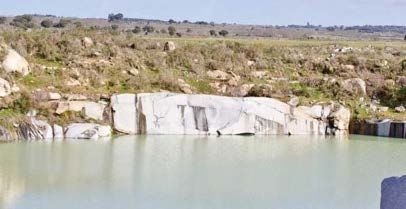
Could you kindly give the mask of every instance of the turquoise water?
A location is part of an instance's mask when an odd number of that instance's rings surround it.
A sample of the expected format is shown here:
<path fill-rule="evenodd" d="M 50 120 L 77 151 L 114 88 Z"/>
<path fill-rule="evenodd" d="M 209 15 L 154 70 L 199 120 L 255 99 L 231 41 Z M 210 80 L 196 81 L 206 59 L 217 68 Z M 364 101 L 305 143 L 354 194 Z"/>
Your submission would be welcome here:
<path fill-rule="evenodd" d="M 304 137 L 228 137 L 152 136 L 145 137 L 125 136 L 111 140 L 93 141 L 78 141 L 24 142 L 0 144 L 0 208 L 15 209 L 113 209 L 139 208 L 146 209 L 272 209 L 378 209 L 380 200 L 380 183 L 384 177 L 406 175 L 406 141 L 393 139 L 352 136 L 348 139 Z"/>

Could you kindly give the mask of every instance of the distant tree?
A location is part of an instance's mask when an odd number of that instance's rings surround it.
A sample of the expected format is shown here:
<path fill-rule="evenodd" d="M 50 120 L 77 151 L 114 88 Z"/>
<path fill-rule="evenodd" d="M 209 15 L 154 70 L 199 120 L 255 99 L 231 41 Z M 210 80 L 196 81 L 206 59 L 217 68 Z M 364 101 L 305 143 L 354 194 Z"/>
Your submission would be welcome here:
<path fill-rule="evenodd" d="M 215 30 L 210 30 L 209 32 L 211 36 L 217 36 L 217 34 Z"/>
<path fill-rule="evenodd" d="M 6 22 L 7 18 L 3 16 L 0 16 L 0 24 L 4 24 Z"/>
<path fill-rule="evenodd" d="M 175 20 L 171 19 L 168 21 L 170 24 L 175 24 L 177 22 Z"/>
<path fill-rule="evenodd" d="M 45 28 L 49 28 L 53 26 L 53 22 L 51 20 L 47 19 L 45 21 L 44 19 L 41 23 L 41 26 Z"/>
<path fill-rule="evenodd" d="M 222 30 L 219 32 L 219 36 L 220 35 L 224 37 L 228 35 L 230 33 L 226 30 Z"/>
<path fill-rule="evenodd" d="M 118 21 L 123 20 L 124 16 L 122 13 L 118 13 L 116 14 L 112 13 L 108 15 L 108 21 L 110 22 L 114 21 Z"/>
<path fill-rule="evenodd" d="M 64 28 L 68 26 L 71 22 L 71 20 L 65 19 L 60 19 L 60 21 L 56 24 L 54 24 L 54 27 L 59 28 Z"/>
<path fill-rule="evenodd" d="M 154 32 L 155 28 L 153 26 L 147 25 L 143 27 L 143 30 L 146 34 Z"/>
<path fill-rule="evenodd" d="M 187 28 L 186 32 L 189 33 L 193 32 L 192 31 L 192 29 L 191 28 Z"/>
<path fill-rule="evenodd" d="M 34 28 L 35 26 L 34 22 L 31 20 L 33 20 L 33 16 L 31 15 L 22 15 L 18 16 L 15 16 L 11 23 L 9 24 L 16 27 L 24 28 L 25 29 L 30 28 Z"/>
<path fill-rule="evenodd" d="M 177 38 L 178 37 L 182 37 L 182 34 L 178 32 L 179 33 L 176 33 Z"/>
<path fill-rule="evenodd" d="M 406 41 L 406 36 L 405 34 L 404 40 Z"/>
<path fill-rule="evenodd" d="M 210 22 L 211 27 L 212 26 L 215 26 L 215 23 L 214 22 Z"/>
<path fill-rule="evenodd" d="M 141 28 L 139 26 L 135 26 L 135 28 L 131 31 L 136 34 L 137 34 L 141 32 Z"/>
<path fill-rule="evenodd" d="M 195 24 L 202 25 L 208 25 L 208 23 L 204 21 L 198 21 L 196 22 L 195 23 Z"/>
<path fill-rule="evenodd" d="M 115 25 L 111 25 L 112 30 L 118 30 L 119 29 L 119 25 L 113 24 Z"/>
<path fill-rule="evenodd" d="M 176 32 L 176 28 L 172 26 L 170 26 L 169 25 L 168 30 L 169 35 L 173 36 L 173 34 L 174 36 Z"/>
<path fill-rule="evenodd" d="M 160 33 L 165 34 L 167 33 L 167 30 L 166 29 L 162 29 L 161 28 Z"/>
<path fill-rule="evenodd" d="M 183 23 L 187 24 L 191 22 L 187 20 L 183 20 Z"/>

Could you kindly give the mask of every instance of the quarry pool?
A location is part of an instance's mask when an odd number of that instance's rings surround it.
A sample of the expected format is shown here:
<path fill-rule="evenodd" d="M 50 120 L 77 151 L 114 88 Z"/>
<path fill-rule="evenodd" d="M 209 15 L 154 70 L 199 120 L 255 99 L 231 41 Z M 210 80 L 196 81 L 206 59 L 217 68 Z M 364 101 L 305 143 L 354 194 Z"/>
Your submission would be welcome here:
<path fill-rule="evenodd" d="M 390 176 L 406 175 L 406 140 L 358 136 L 351 136 L 347 139 L 297 136 L 247 137 L 240 136 L 226 137 L 160 136 L 122 136 L 112 140 L 84 141 L 75 140 L 40 142 L 21 142 L 0 144 L 0 208 L 13 209 L 39 208 L 44 209 L 109 209 L 113 208 L 172 209 L 270 209 L 340 209 L 379 208 L 381 180 Z"/>

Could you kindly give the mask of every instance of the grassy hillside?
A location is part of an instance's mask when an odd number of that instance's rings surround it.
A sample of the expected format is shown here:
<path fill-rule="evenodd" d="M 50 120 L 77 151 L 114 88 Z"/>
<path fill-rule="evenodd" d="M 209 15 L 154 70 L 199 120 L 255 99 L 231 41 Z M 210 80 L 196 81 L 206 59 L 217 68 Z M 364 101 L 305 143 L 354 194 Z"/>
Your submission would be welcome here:
<path fill-rule="evenodd" d="M 406 42 L 400 41 L 335 41 L 248 39 L 225 38 L 178 38 L 141 36 L 128 32 L 103 29 L 75 29 L 53 30 L 35 29 L 31 31 L 7 30 L 0 33 L 1 39 L 16 50 L 29 61 L 32 71 L 28 76 L 8 75 L 3 72 L 2 77 L 20 87 L 21 91 L 8 98 L 1 99 L 2 115 L 6 117 L 11 114 L 23 114 L 31 108 L 39 109 L 41 114 L 50 118 L 53 113 L 50 106 L 45 106 L 35 98 L 34 92 L 40 90 L 52 92 L 81 94 L 96 100 L 117 92 L 150 92 L 165 91 L 214 94 L 232 96 L 261 96 L 272 97 L 287 101 L 294 96 L 300 97 L 301 104 L 312 104 L 325 101 L 338 101 L 352 108 L 355 117 L 362 118 L 386 117 L 406 120 L 405 113 L 395 113 L 394 108 L 405 103 L 406 99 L 405 81 L 406 71 Z M 367 95 L 363 95 L 353 89 L 347 89 L 342 83 L 345 79 L 362 78 L 366 84 Z M 389 111 L 370 111 L 371 100 L 380 101 L 380 105 L 390 107 Z M 164 51 L 165 43 L 169 41 L 173 42 L 177 48 L 172 51 Z"/>

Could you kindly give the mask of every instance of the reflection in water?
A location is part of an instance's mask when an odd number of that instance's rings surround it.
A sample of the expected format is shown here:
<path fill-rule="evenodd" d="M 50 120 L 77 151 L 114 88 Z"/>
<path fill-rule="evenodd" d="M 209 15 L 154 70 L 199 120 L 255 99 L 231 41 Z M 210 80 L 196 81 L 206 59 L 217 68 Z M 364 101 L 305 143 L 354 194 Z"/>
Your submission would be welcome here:
<path fill-rule="evenodd" d="M 124 136 L 110 141 L 79 141 L 22 143 L 0 144 L 0 207 L 13 209 L 26 208 L 82 208 L 86 209 L 123 208 L 174 208 L 178 209 L 205 208 L 278 208 L 283 209 L 354 208 L 379 208 L 380 181 L 385 177 L 406 174 L 406 168 L 402 159 L 406 159 L 406 143 L 403 141 L 352 136 L 351 140 L 316 137 L 226 137 L 150 136 L 146 137 Z"/>

